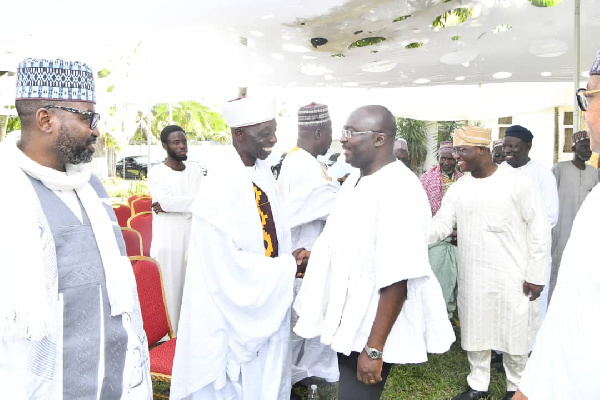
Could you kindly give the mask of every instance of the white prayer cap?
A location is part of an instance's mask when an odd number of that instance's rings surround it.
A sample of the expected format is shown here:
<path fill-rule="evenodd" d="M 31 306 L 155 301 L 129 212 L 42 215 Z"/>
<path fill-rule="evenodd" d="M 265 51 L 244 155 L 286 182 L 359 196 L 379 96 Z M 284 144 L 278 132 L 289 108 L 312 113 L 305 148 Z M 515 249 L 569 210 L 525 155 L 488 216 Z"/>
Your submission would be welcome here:
<path fill-rule="evenodd" d="M 228 102 L 224 104 L 221 110 L 226 122 L 229 127 L 233 128 L 253 125 L 272 120 L 276 117 L 275 99 L 271 97 L 242 97 Z"/>

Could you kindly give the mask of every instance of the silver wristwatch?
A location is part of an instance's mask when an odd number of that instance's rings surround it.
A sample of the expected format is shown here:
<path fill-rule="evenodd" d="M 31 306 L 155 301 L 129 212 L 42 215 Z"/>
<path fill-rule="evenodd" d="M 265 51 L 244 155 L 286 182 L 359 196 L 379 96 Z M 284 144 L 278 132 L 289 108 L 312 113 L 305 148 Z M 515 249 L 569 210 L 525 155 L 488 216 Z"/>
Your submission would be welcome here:
<path fill-rule="evenodd" d="M 366 353 L 371 359 L 375 360 L 382 359 L 383 353 L 383 352 L 378 350 L 374 348 L 372 348 L 367 345 L 365 345 L 364 349 Z"/>

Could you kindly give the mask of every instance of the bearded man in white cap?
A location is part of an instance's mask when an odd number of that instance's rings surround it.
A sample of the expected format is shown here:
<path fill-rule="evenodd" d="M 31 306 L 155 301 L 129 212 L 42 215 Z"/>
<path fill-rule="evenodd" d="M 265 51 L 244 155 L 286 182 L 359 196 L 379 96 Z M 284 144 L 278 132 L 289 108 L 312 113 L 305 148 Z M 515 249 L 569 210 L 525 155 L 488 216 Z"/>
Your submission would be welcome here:
<path fill-rule="evenodd" d="M 545 320 L 536 339 L 536 344 L 514 399 L 525 400 L 600 399 L 600 386 L 597 381 L 600 373 L 598 338 L 598 315 L 600 315 L 600 272 L 596 263 L 597 229 L 600 224 L 600 215 L 597 210 L 600 199 L 600 189 L 597 184 L 587 196 L 578 211 L 572 225 L 571 233 L 563 253 L 556 284 Z M 578 90 L 576 94 L 580 108 L 587 124 L 591 150 L 600 153 L 600 50 L 590 71 L 587 88 Z"/>
<path fill-rule="evenodd" d="M 313 102 L 298 109 L 298 135 L 297 146 L 290 151 L 284 159 L 278 181 L 286 207 L 292 235 L 292 248 L 303 248 L 310 250 L 321 233 L 339 190 L 339 186 L 330 181 L 323 166 L 316 157 L 327 153 L 332 141 L 332 127 L 327 105 L 319 104 Z M 339 373 L 336 353 L 328 346 L 321 343 L 319 337 L 304 339 L 292 332 L 292 384 L 314 375 L 333 383 L 339 379 Z M 297 276 L 294 286 L 294 294 L 298 294 L 303 280 L 303 276 Z M 297 315 L 292 309 L 292 328 L 297 320 Z"/>
<path fill-rule="evenodd" d="M 227 103 L 222 110 L 225 120 L 231 128 L 233 147 L 221 160 L 221 165 L 211 165 L 211 172 L 204 181 L 202 194 L 197 196 L 191 209 L 193 215 L 190 245 L 176 351 L 174 360 L 171 399 L 289 399 L 291 386 L 290 315 L 295 274 L 303 272 L 305 265 L 298 265 L 291 253 L 291 238 L 280 194 L 268 164 L 263 161 L 271 152 L 277 140 L 274 101 L 257 98 L 242 98 Z"/>
<path fill-rule="evenodd" d="M 21 135 L 4 141 L 0 146 L 0 187 L 12 191 L 0 197 L 0 272 L 0 384 L 5 399 L 152 399 L 147 342 L 143 327 L 132 268 L 126 256 L 124 242 L 107 194 L 99 178 L 93 175 L 86 164 L 92 160 L 98 133 L 99 114 L 95 112 L 94 76 L 90 67 L 79 61 L 28 59 L 18 64 L 16 106 L 22 124 Z"/>
<path fill-rule="evenodd" d="M 538 211 L 545 208 L 540 192 L 529 178 L 515 169 L 498 167 L 492 160 L 490 152 L 491 130 L 477 127 L 463 127 L 455 131 L 453 152 L 461 171 L 469 172 L 450 187 L 443 198 L 441 208 L 433 219 L 430 235 L 430 244 L 450 235 L 455 225 L 460 238 L 458 245 L 458 309 L 461 326 L 461 345 L 466 350 L 471 372 L 467 378 L 469 388 L 454 400 L 479 399 L 487 397 L 490 378 L 491 349 L 503 351 L 503 360 L 507 381 L 506 399 L 511 399 L 515 392 L 528 359 L 528 353 L 540 323 L 538 298 L 548 280 L 550 248 L 550 228 L 546 213 Z"/>

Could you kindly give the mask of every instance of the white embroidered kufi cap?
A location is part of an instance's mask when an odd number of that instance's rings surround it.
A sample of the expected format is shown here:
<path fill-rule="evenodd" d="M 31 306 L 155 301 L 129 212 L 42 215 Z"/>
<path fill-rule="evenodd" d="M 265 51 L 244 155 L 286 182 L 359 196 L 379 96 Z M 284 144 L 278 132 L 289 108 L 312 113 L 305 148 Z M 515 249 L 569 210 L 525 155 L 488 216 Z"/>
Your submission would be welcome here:
<path fill-rule="evenodd" d="M 267 97 L 244 97 L 229 101 L 223 105 L 221 111 L 228 126 L 232 128 L 254 125 L 275 119 L 276 115 L 275 99 Z"/>

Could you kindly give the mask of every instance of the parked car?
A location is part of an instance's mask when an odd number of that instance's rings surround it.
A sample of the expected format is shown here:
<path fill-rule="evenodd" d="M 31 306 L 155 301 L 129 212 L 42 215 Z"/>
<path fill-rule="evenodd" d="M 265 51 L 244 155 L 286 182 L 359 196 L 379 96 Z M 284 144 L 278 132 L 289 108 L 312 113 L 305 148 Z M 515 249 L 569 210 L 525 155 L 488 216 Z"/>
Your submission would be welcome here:
<path fill-rule="evenodd" d="M 123 158 L 116 163 L 116 175 L 122 178 L 127 179 L 144 179 L 147 177 L 148 169 L 148 156 L 129 156 Z M 158 165 L 160 161 L 152 161 L 151 166 Z"/>

